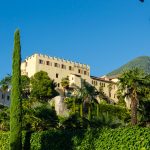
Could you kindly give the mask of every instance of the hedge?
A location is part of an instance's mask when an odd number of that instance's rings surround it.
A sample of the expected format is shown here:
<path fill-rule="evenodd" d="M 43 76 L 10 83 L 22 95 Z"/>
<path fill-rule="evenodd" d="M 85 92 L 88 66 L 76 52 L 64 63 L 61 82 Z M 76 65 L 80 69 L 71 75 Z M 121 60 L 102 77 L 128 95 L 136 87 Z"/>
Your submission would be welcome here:
<path fill-rule="evenodd" d="M 126 128 L 128 127 L 125 128 L 109 129 L 100 129 L 78 130 L 58 130 L 48 131 L 33 133 L 30 140 L 31 146 L 29 143 L 29 139 L 25 140 L 25 134 L 23 134 L 24 143 L 25 147 L 24 149 L 27 150 L 29 149 L 34 150 L 149 150 L 150 148 L 150 128 L 132 127 Z M 0 149 L 3 150 L 8 150 L 9 146 L 9 132 L 1 132 L 0 135 Z M 29 134 L 27 137 L 30 138 Z"/>

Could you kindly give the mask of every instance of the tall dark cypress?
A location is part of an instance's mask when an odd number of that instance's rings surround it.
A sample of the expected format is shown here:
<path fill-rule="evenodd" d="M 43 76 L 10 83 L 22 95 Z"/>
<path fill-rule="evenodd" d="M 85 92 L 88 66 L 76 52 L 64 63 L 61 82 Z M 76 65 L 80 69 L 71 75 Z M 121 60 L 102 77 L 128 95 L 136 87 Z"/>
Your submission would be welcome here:
<path fill-rule="evenodd" d="M 20 33 L 17 29 L 14 35 L 14 47 L 13 54 L 12 71 L 12 83 L 11 98 L 10 115 L 10 150 L 21 150 L 22 148 L 22 110 L 21 93 L 21 85 L 20 87 L 21 79 L 21 72 L 20 68 L 21 62 L 21 54 L 20 37 Z"/>

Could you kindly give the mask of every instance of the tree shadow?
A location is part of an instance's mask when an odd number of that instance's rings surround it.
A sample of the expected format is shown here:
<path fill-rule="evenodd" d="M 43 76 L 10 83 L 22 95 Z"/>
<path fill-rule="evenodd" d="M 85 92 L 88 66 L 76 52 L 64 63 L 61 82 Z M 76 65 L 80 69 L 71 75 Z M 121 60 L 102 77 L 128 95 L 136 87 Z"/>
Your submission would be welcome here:
<path fill-rule="evenodd" d="M 31 131 L 31 126 L 29 123 L 27 126 L 28 129 L 25 134 L 25 138 L 23 146 L 23 150 L 30 150 L 31 146 L 30 140 L 31 138 L 31 134 L 32 136 L 33 131 Z"/>
<path fill-rule="evenodd" d="M 80 144 L 79 141 L 81 142 L 84 137 L 84 133 L 86 130 L 81 129 L 75 130 L 71 130 L 67 129 L 69 130 L 65 130 L 49 131 L 43 132 L 43 134 L 41 136 L 41 149 L 39 150 L 61 150 L 59 149 L 64 150 L 73 150 L 76 145 Z"/>

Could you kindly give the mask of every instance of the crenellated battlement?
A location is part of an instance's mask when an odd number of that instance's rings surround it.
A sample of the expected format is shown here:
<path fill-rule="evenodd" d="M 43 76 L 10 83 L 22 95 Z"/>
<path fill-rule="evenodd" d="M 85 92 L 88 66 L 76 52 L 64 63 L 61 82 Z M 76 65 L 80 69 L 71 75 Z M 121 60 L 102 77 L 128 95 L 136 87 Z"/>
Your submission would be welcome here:
<path fill-rule="evenodd" d="M 81 62 L 75 62 L 70 60 L 62 59 L 64 58 L 55 57 L 54 55 L 54 57 L 46 55 L 40 54 L 36 54 L 38 53 L 31 55 L 31 56 L 26 58 L 25 61 L 29 61 L 27 60 L 31 59 L 35 57 L 38 57 L 42 59 L 42 58 L 46 58 L 46 59 L 59 61 L 61 63 L 65 63 L 63 62 L 74 65 L 75 67 L 79 67 L 84 68 L 89 70 L 90 68 L 90 66 L 85 64 L 79 63 Z"/>

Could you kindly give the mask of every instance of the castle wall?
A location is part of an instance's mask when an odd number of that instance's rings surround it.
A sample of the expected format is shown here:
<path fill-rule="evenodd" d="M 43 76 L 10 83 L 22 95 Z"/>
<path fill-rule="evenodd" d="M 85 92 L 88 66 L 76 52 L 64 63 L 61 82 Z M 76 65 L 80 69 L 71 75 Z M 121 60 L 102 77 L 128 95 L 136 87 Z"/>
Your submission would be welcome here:
<path fill-rule="evenodd" d="M 40 71 L 44 71 L 47 72 L 50 78 L 55 80 L 55 82 L 57 82 L 59 88 L 61 85 L 61 79 L 70 75 L 71 74 L 75 74 L 80 76 L 88 82 L 90 82 L 90 67 L 87 65 L 74 62 L 62 59 L 59 58 L 46 56 L 46 55 L 35 54 L 25 60 L 21 65 L 21 68 L 22 74 L 26 75 L 30 77 L 34 75 L 36 73 Z"/>

